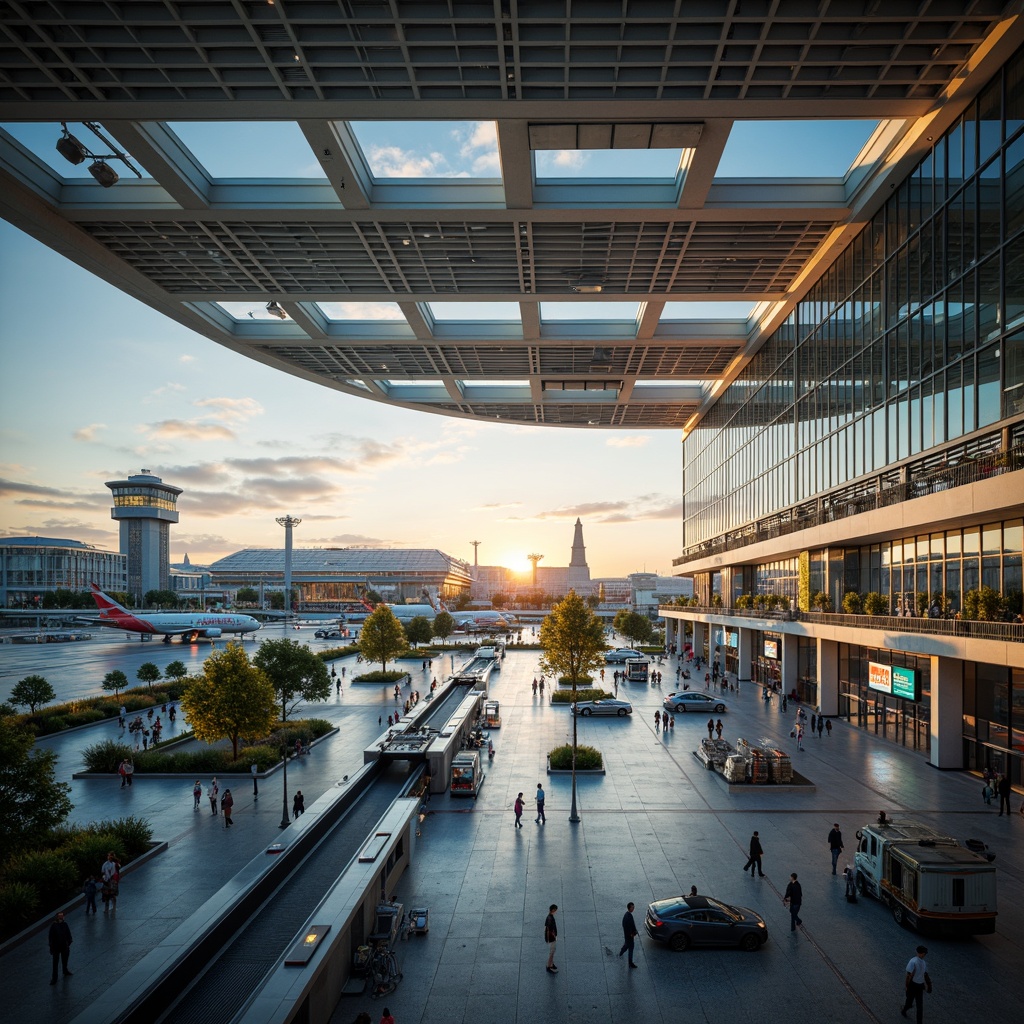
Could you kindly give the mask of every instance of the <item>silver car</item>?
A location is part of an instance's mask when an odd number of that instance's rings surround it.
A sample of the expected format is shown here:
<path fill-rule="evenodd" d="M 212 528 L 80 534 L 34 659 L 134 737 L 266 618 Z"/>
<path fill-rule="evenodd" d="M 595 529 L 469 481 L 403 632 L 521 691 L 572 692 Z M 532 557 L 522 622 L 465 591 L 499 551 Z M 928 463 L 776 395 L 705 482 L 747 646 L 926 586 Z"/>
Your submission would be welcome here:
<path fill-rule="evenodd" d="M 605 656 L 605 663 L 622 663 L 628 660 L 642 658 L 643 656 L 642 652 L 629 648 L 619 648 L 606 651 Z"/>
<path fill-rule="evenodd" d="M 728 710 L 726 703 L 718 698 L 699 691 L 672 692 L 663 698 L 663 707 L 670 712 L 691 712 L 689 711 L 724 713 Z"/>
<path fill-rule="evenodd" d="M 633 709 L 630 702 L 616 699 L 601 699 L 570 704 L 571 711 L 582 716 L 601 715 L 609 715 L 624 717 L 631 714 Z"/>

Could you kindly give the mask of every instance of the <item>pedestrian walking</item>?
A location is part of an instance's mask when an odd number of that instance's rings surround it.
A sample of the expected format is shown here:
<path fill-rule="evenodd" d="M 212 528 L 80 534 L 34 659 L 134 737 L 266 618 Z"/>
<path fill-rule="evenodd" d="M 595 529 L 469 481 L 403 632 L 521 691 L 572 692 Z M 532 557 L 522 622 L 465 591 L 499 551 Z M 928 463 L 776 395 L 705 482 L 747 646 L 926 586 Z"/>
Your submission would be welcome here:
<path fill-rule="evenodd" d="M 763 849 L 759 839 L 759 833 L 755 829 L 749 842 L 749 857 L 743 869 L 745 871 L 749 868 L 753 877 L 756 870 L 760 877 L 764 877 L 762 862 Z"/>
<path fill-rule="evenodd" d="M 826 719 L 825 726 L 826 733 L 829 739 L 831 737 L 832 727 L 831 719 Z"/>
<path fill-rule="evenodd" d="M 519 792 L 514 805 L 514 815 L 515 813 L 514 827 L 522 829 L 521 818 L 524 810 L 523 793 Z"/>
<path fill-rule="evenodd" d="M 670 715 L 669 718 L 669 727 L 670 729 L 674 729 L 675 722 L 674 715 Z"/>
<path fill-rule="evenodd" d="M 52 974 L 50 982 L 51 986 L 56 985 L 58 978 L 58 963 L 62 968 L 64 977 L 70 977 L 73 973 L 68 968 L 68 959 L 71 945 L 73 940 L 70 928 L 66 922 L 64 913 L 59 911 L 50 927 L 48 935 L 49 950 L 52 958 Z"/>
<path fill-rule="evenodd" d="M 544 935 L 545 941 L 548 945 L 548 953 L 546 969 L 548 973 L 557 973 L 558 969 L 554 962 L 555 951 L 557 943 L 557 926 L 555 918 L 558 908 L 557 904 L 551 904 L 544 925 Z"/>
<path fill-rule="evenodd" d="M 622 919 L 622 925 L 624 941 L 619 953 L 619 958 L 628 951 L 629 956 L 628 960 L 630 969 L 638 967 L 633 960 L 635 939 L 638 933 L 633 914 L 635 903 L 629 902 Z"/>
<path fill-rule="evenodd" d="M 838 859 L 843 850 L 843 837 L 838 823 L 834 823 L 832 829 L 828 834 L 827 841 L 831 852 L 832 862 L 832 875 L 838 874 L 836 869 Z"/>
<path fill-rule="evenodd" d="M 713 718 L 709 718 L 707 723 L 707 727 L 709 739 L 713 739 L 715 723 Z"/>
<path fill-rule="evenodd" d="M 254 799 L 258 798 L 258 764 L 254 761 L 250 767 L 250 771 L 253 783 L 253 793 Z"/>
<path fill-rule="evenodd" d="M 232 818 L 233 798 L 230 789 L 226 788 L 223 796 L 221 799 L 221 808 L 224 818 L 225 828 L 231 827 L 233 823 Z"/>
<path fill-rule="evenodd" d="M 219 789 L 219 784 L 215 776 L 208 787 L 207 793 L 210 803 L 212 815 L 217 815 L 218 811 Z"/>
<path fill-rule="evenodd" d="M 131 788 L 133 783 L 134 767 L 133 763 L 129 758 L 125 765 L 125 776 L 128 788 Z"/>
<path fill-rule="evenodd" d="M 812 712 L 810 723 L 810 730 L 813 736 L 816 730 L 817 720 L 816 714 Z"/>
<path fill-rule="evenodd" d="M 997 793 L 999 797 L 999 816 L 1002 816 L 1004 804 L 1007 816 L 1011 814 L 1010 805 L 1010 796 L 1012 789 L 1008 775 L 1004 774 L 1000 776 L 997 786 Z"/>
<path fill-rule="evenodd" d="M 395 1024 L 395 1019 L 391 1013 L 390 1009 L 384 1006 L 379 1024 Z M 369 1018 L 366 1023 L 369 1024 Z"/>
<path fill-rule="evenodd" d="M 781 703 L 780 707 L 781 713 L 787 713 L 788 702 L 787 695 L 783 694 L 781 699 Z"/>
<path fill-rule="evenodd" d="M 909 1009 L 916 1003 L 916 1016 L 917 1024 L 923 1024 L 923 996 L 925 992 L 932 993 L 932 984 L 925 959 L 928 951 L 925 946 L 919 944 L 916 948 L 916 955 L 910 959 L 906 967 L 905 986 L 906 996 L 904 1004 L 900 1011 L 903 1018 L 907 1017 Z"/>
<path fill-rule="evenodd" d="M 126 777 L 126 760 L 123 758 L 118 767 L 118 772 L 120 779 L 120 788 L 125 788 L 127 784 Z"/>
<path fill-rule="evenodd" d="M 104 904 L 104 912 L 116 911 L 116 904 L 119 891 L 120 870 L 121 865 L 113 851 L 110 851 L 101 867 L 102 889 L 102 897 Z"/>
<path fill-rule="evenodd" d="M 90 913 L 97 914 L 96 900 L 97 888 L 97 882 L 94 875 L 89 875 L 83 884 L 82 891 L 86 901 L 85 912 L 86 916 Z"/>
<path fill-rule="evenodd" d="M 304 797 L 301 790 L 297 790 L 293 798 L 293 818 L 296 819 L 304 813 Z"/>
<path fill-rule="evenodd" d="M 545 793 L 540 783 L 537 783 L 535 798 L 537 810 L 537 816 L 534 823 L 546 823 L 545 806 Z"/>
<path fill-rule="evenodd" d="M 986 805 L 991 805 L 993 796 L 995 795 L 994 791 L 990 783 L 986 780 L 984 783 L 982 792 L 983 800 Z"/>
<path fill-rule="evenodd" d="M 716 735 L 719 740 L 721 740 L 724 727 L 720 718 L 716 722 L 715 727 Z"/>
<path fill-rule="evenodd" d="M 798 751 L 803 751 L 804 749 L 802 745 L 804 734 L 803 726 L 798 724 L 796 731 L 797 747 Z"/>
<path fill-rule="evenodd" d="M 656 710 L 654 715 L 656 730 L 660 729 L 661 721 L 661 715 L 660 710 Z"/>
<path fill-rule="evenodd" d="M 202 786 L 200 780 L 196 779 L 193 787 L 194 811 L 199 810 L 202 793 Z"/>
<path fill-rule="evenodd" d="M 818 717 L 817 730 L 819 740 L 822 736 L 823 729 L 825 728 L 825 721 L 824 716 L 820 715 Z"/>
<path fill-rule="evenodd" d="M 783 898 L 783 903 L 789 907 L 791 919 L 791 931 L 795 932 L 798 925 L 803 925 L 799 914 L 802 903 L 802 888 L 797 879 L 797 873 L 792 873 Z"/>

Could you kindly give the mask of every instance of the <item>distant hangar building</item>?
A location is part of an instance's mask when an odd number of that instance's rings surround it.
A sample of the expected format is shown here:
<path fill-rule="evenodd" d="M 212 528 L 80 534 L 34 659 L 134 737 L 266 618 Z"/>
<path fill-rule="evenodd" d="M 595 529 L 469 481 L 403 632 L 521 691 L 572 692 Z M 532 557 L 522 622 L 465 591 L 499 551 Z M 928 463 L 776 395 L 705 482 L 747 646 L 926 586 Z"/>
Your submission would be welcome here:
<path fill-rule="evenodd" d="M 436 549 L 297 548 L 292 551 L 292 583 L 299 607 L 306 610 L 333 609 L 346 605 L 357 605 L 365 590 L 374 590 L 390 603 L 421 603 L 426 597 L 448 603 L 470 590 L 472 579 L 470 564 Z M 280 591 L 284 585 L 284 549 L 242 549 L 215 562 L 209 568 L 212 587 L 223 591 L 236 590 L 242 587 Z"/>
<path fill-rule="evenodd" d="M 8 608 L 41 606 L 44 595 L 58 590 L 85 591 L 93 581 L 105 591 L 125 591 L 127 584 L 127 555 L 106 551 L 76 540 L 39 537 L 11 537 L 0 539 L 0 607 Z"/>

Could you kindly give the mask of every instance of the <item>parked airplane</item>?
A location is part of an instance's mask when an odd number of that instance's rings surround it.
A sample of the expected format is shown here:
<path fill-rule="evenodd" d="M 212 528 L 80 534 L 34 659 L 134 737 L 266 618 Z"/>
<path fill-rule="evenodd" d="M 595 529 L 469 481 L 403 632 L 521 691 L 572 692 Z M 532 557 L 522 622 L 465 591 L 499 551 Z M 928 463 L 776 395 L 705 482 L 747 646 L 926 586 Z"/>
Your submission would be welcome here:
<path fill-rule="evenodd" d="M 139 639 L 145 639 L 146 635 L 162 635 L 165 642 L 170 642 L 172 636 L 180 635 L 183 642 L 194 643 L 198 638 L 216 639 L 227 633 L 243 634 L 261 629 L 261 623 L 251 616 L 238 614 L 161 612 L 144 614 L 133 613 L 104 593 L 95 584 L 91 584 L 92 595 L 100 611 L 100 617 L 90 623 L 142 634 Z"/>

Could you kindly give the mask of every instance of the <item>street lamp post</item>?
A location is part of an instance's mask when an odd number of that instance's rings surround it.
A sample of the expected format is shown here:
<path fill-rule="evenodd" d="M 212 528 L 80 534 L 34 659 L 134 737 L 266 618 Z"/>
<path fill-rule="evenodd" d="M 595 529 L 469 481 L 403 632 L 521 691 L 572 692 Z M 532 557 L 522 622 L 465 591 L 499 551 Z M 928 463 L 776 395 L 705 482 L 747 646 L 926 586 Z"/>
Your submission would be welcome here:
<path fill-rule="evenodd" d="M 571 803 L 569 823 L 577 823 L 581 821 L 577 808 L 576 766 L 577 744 L 577 720 L 578 716 L 573 708 L 572 719 L 573 723 L 572 754 L 571 799 Z M 577 689 L 576 672 L 573 672 L 573 705 L 576 705 Z"/>
<path fill-rule="evenodd" d="M 282 819 L 279 827 L 283 829 L 289 826 L 290 822 L 288 807 L 287 772 L 288 749 L 286 741 L 283 745 L 283 792 Z"/>

